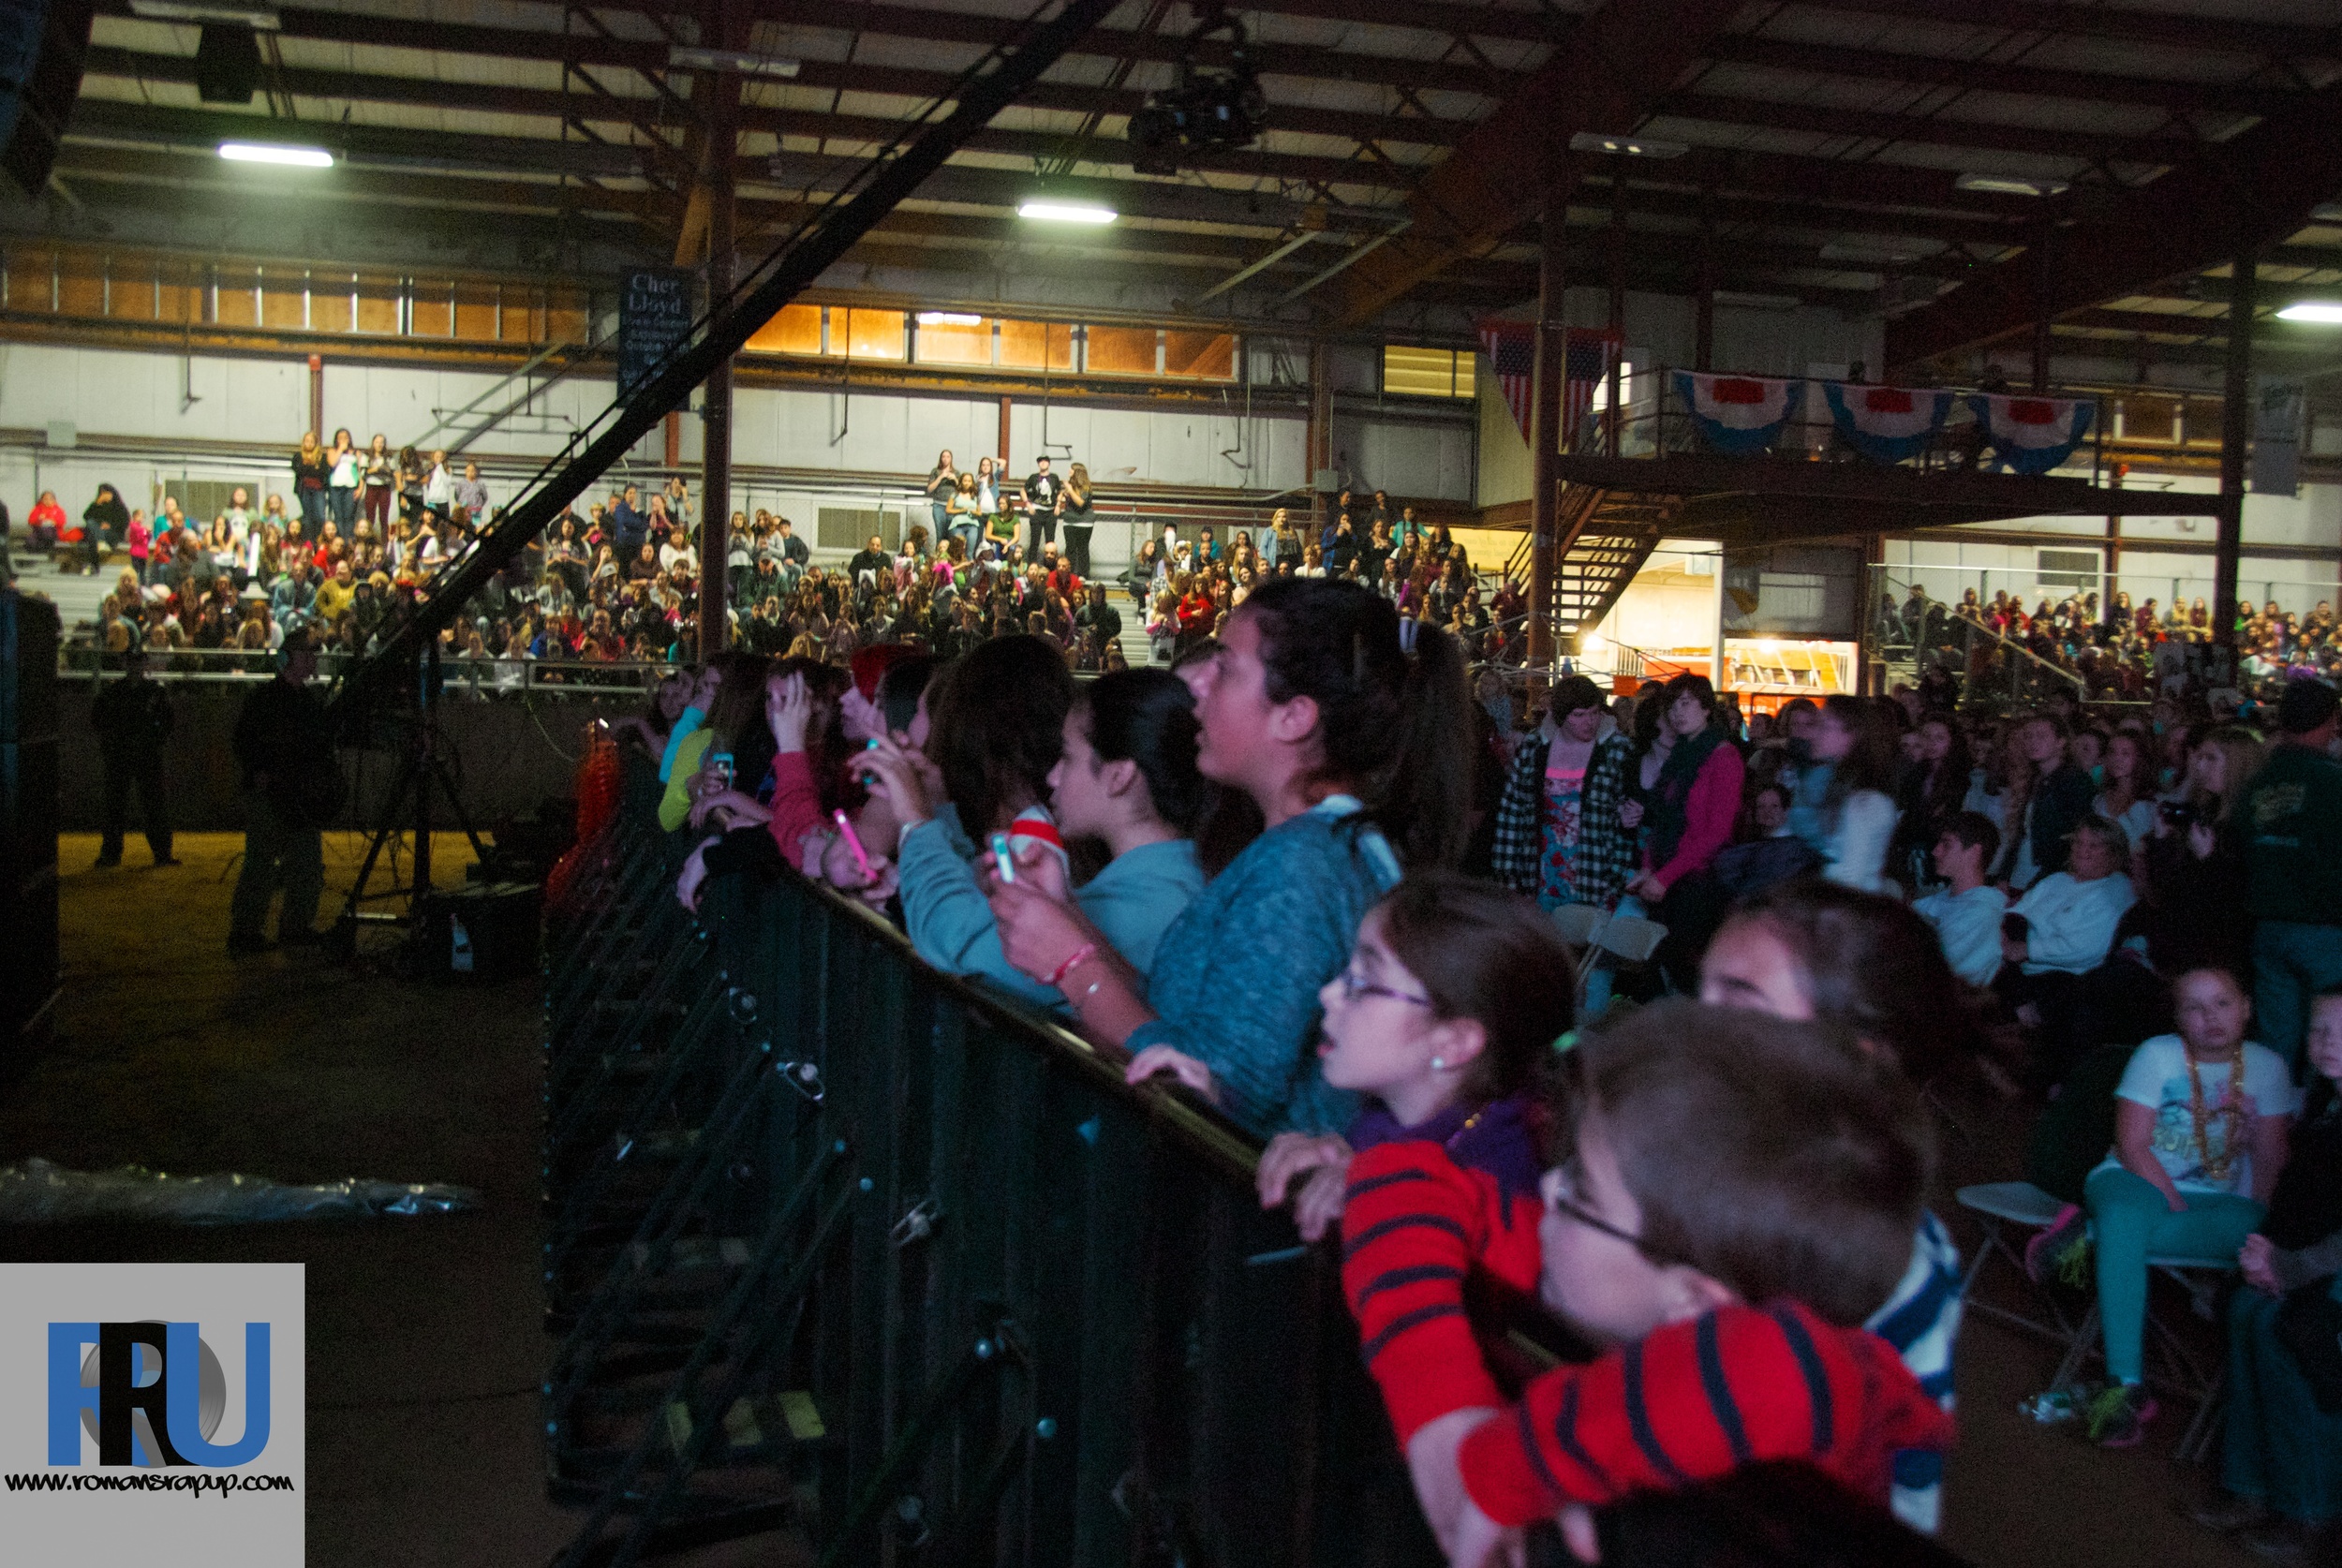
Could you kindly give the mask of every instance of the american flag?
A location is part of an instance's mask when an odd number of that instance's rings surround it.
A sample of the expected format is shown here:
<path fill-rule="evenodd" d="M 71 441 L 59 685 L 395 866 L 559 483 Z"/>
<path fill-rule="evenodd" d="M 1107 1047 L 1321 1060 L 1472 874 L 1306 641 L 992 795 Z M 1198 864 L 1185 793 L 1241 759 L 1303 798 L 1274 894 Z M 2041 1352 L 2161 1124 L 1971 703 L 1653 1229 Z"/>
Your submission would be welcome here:
<path fill-rule="evenodd" d="M 1529 437 L 1534 386 L 1536 328 L 1534 322 L 1483 318 L 1477 324 L 1484 352 L 1524 439 Z M 1598 386 L 1608 375 L 1621 338 L 1613 332 L 1574 328 L 1566 333 L 1565 366 L 1562 444 L 1564 450 L 1591 407 Z"/>

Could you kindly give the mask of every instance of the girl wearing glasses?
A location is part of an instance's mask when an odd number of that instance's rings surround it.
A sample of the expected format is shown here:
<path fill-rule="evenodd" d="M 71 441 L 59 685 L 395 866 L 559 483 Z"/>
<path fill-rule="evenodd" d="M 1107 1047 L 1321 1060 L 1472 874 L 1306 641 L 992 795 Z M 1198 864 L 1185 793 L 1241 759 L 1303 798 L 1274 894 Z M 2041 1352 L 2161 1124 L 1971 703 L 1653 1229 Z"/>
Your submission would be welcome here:
<path fill-rule="evenodd" d="M 1534 1081 L 1573 1017 L 1571 954 L 1534 901 L 1448 872 L 1413 875 L 1366 915 L 1347 966 L 1319 990 L 1325 1023 L 1317 1053 L 1327 1085 L 1367 1097 L 1346 1136 L 1284 1133 L 1272 1140 L 1259 1163 L 1258 1189 L 1265 1208 L 1294 1199 L 1296 1223 L 1312 1242 L 1339 1221 L 1350 1244 L 1342 1276 L 1371 1370 L 1377 1380 L 1428 1516 L 1437 1521 L 1453 1513 L 1454 1448 L 1470 1426 L 1503 1400 L 1465 1311 L 1465 1277 L 1477 1273 L 1509 1301 L 1533 1300 L 1539 1278 L 1540 1097 Z"/>

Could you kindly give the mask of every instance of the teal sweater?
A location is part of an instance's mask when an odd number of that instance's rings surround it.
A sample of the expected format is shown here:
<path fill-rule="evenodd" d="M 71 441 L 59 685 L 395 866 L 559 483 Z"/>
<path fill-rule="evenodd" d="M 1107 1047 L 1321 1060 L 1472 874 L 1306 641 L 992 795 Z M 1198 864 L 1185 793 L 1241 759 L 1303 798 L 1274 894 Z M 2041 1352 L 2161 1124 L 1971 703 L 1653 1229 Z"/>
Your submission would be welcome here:
<path fill-rule="evenodd" d="M 994 917 L 971 863 L 975 849 L 961 832 L 955 810 L 946 804 L 935 818 L 904 833 L 897 854 L 900 891 L 909 934 L 919 955 L 946 972 L 974 977 L 1030 1004 L 1071 1015 L 1062 993 L 1015 970 L 1005 959 Z M 1149 972 L 1166 930 L 1206 885 L 1191 840 L 1178 839 L 1138 847 L 1116 858 L 1073 895 L 1074 901 L 1141 975 Z"/>
<path fill-rule="evenodd" d="M 1343 1132 L 1358 1112 L 1356 1096 L 1326 1085 L 1313 1051 L 1321 1017 L 1317 990 L 1346 966 L 1362 918 L 1397 878 L 1386 844 L 1357 819 L 1339 820 L 1321 811 L 1305 813 L 1266 832 L 1204 889 L 1164 936 L 1150 979 L 1147 999 L 1158 1015 L 1129 1037 L 1130 1051 L 1166 1044 L 1207 1064 L 1222 1091 L 1223 1109 L 1255 1133 Z"/>

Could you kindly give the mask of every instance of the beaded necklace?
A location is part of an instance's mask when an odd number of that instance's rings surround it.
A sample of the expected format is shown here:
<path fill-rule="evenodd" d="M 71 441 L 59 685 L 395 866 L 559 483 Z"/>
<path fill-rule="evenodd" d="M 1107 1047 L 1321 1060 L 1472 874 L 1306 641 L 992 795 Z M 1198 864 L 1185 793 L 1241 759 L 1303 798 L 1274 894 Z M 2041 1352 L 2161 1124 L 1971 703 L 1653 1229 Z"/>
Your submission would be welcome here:
<path fill-rule="evenodd" d="M 2191 1051 L 2184 1049 L 2189 1076 L 2192 1137 L 2201 1168 L 2206 1179 L 2216 1184 L 2226 1180 L 2233 1169 L 2241 1151 L 2243 1122 L 2241 1082 L 2245 1058 L 2241 1040 L 2226 1063 L 2231 1071 L 2218 1105 L 2208 1112 L 2197 1059 Z M 2211 1122 L 2216 1117 L 2229 1123 L 2218 1156 L 2211 1152 Z"/>

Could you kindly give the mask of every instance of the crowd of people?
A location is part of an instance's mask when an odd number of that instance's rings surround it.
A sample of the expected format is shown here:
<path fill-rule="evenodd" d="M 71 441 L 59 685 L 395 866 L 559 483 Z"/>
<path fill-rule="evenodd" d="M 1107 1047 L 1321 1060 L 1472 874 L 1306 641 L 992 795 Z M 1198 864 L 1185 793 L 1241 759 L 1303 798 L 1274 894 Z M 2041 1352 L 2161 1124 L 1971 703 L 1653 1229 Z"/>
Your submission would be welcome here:
<path fill-rule="evenodd" d="M 1254 571 L 1167 669 L 1119 670 L 1077 685 L 1053 639 L 1015 631 L 953 648 L 884 641 L 840 658 L 737 649 L 669 684 L 632 730 L 666 780 L 661 823 L 693 842 L 676 893 L 696 908 L 709 877 L 800 874 L 888 912 L 928 963 L 1058 1016 L 1142 1080 L 1174 1081 L 1266 1140 L 1259 1188 L 1312 1237 L 1342 1233 L 1345 1284 L 1423 1511 L 1454 1562 L 1478 1564 L 1539 1520 L 1590 1550 L 1589 1507 L 1780 1460 L 1806 1464 L 1924 1531 L 1938 1522 L 1963 1286 L 1920 1090 L 1963 1076 L 1985 1095 L 2042 1097 L 2112 1049 L 2127 1069 L 2102 1084 L 2098 1164 L 2037 1252 L 2044 1279 L 2080 1268 L 2101 1306 L 2107 1380 L 2083 1401 L 2083 1429 L 2105 1445 L 2134 1443 L 2157 1414 L 2141 1366 L 2148 1258 L 2196 1255 L 2240 1269 L 2231 1350 L 2256 1390 L 2229 1407 L 2228 1494 L 2202 1519 L 2301 1561 L 2342 1490 L 2326 1398 L 2342 1373 L 2287 1350 L 2342 1269 L 2342 1169 L 2323 1155 L 2341 1112 L 2296 1085 L 2341 1067 L 2342 790 L 2334 688 L 2295 678 L 2266 706 L 2214 714 L 2191 687 L 2112 727 L 2070 705 L 1979 720 L 1913 688 L 1743 717 L 1694 674 L 1620 698 L 1572 676 L 1519 717 L 1499 682 L 1474 688 L 1464 643 L 1353 576 Z M 1576 1354 L 1535 1376 L 1489 1351 L 1479 1287 L 1543 1304 Z M 1665 928 L 1652 964 L 1579 971 L 1552 912 L 1583 904 Z"/>
<path fill-rule="evenodd" d="M 1019 484 L 987 455 L 968 471 L 942 451 L 923 490 L 932 524 L 909 524 L 895 545 L 874 535 L 843 564 L 819 562 L 792 520 L 762 508 L 733 511 L 724 550 L 727 644 L 768 655 L 843 660 L 867 647 L 910 642 L 949 658 L 1002 634 L 1041 636 L 1083 674 L 1125 669 L 1124 625 L 1144 630 L 1152 662 L 1167 664 L 1223 628 L 1230 612 L 1265 582 L 1291 578 L 1352 580 L 1391 600 L 1406 617 L 1450 630 L 1475 659 L 1521 654 L 1524 599 L 1508 578 L 1490 593 L 1445 524 L 1428 525 L 1383 493 L 1340 493 L 1319 522 L 1280 507 L 1259 529 L 1164 526 L 1111 581 L 1090 573 L 1096 496 L 1084 463 L 1058 474 L 1045 454 Z M 45 491 L 28 518 L 34 549 L 89 574 L 126 555 L 88 640 L 108 656 L 140 643 L 160 668 L 265 668 L 289 631 L 306 630 L 323 656 L 363 654 L 431 596 L 441 570 L 462 558 L 499 513 L 475 465 L 389 445 L 379 434 L 362 448 L 344 428 L 328 442 L 308 432 L 290 456 L 290 496 L 237 489 L 212 519 L 189 518 L 170 496 L 153 519 L 103 484 L 77 522 Z M 527 663 L 698 663 L 702 529 L 689 485 L 677 477 L 648 492 L 623 482 L 583 510 L 568 509 L 481 587 L 441 631 L 441 656 L 472 680 L 518 685 Z"/>
<path fill-rule="evenodd" d="M 2129 592 L 2116 591 L 2103 605 L 2097 591 L 2072 591 L 2056 599 L 2039 594 L 2030 613 L 2022 595 L 1997 589 L 1987 600 L 1976 588 L 1965 589 L 1956 603 L 1938 600 L 1915 583 L 1902 602 L 1885 596 L 1878 608 L 1878 632 L 1889 644 L 1913 647 L 1920 663 L 1963 672 L 1971 682 L 1986 682 L 2004 647 L 2012 645 L 2064 673 L 2092 700 L 2142 701 L 2191 685 L 2258 689 L 2301 673 L 2334 680 L 2342 670 L 2342 642 L 2332 602 L 2320 599 L 2306 615 L 2283 611 L 2274 599 L 2258 607 L 2240 600 L 2233 629 L 2233 656 L 2216 638 L 2211 611 L 2202 596 L 2164 605 L 2152 597 L 2135 604 Z"/>

